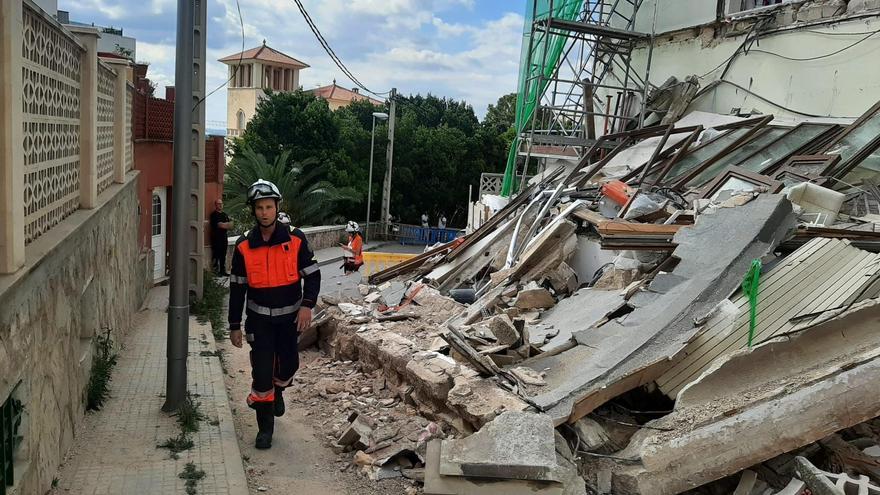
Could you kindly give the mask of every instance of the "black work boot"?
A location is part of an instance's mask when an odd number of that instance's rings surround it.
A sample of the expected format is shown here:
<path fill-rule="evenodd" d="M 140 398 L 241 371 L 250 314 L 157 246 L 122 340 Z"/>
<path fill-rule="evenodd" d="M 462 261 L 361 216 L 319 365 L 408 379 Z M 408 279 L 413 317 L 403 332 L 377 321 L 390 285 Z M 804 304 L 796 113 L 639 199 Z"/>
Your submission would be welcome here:
<path fill-rule="evenodd" d="M 274 418 L 272 408 L 272 404 L 264 403 L 266 404 L 258 404 L 255 408 L 258 427 L 258 433 L 255 442 L 256 449 L 269 449 L 271 446 L 274 427 Z"/>
<path fill-rule="evenodd" d="M 274 401 L 274 416 L 279 417 L 283 416 L 285 412 L 285 405 L 283 397 L 283 390 L 285 389 L 276 386 L 274 389 L 275 398 Z"/>

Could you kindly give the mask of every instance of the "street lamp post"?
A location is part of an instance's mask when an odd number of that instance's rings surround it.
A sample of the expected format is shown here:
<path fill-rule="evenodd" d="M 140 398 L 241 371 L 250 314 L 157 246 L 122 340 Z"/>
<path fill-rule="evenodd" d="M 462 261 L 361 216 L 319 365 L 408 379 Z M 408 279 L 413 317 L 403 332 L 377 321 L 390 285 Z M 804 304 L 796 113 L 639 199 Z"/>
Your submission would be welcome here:
<path fill-rule="evenodd" d="M 367 201 L 366 222 L 364 234 L 366 240 L 369 240 L 369 232 L 371 201 L 371 191 L 373 171 L 374 150 L 375 130 L 376 119 L 385 120 L 389 118 L 388 114 L 381 112 L 372 112 L 373 119 L 372 123 L 371 140 L 370 165 L 369 166 L 368 193 Z"/>

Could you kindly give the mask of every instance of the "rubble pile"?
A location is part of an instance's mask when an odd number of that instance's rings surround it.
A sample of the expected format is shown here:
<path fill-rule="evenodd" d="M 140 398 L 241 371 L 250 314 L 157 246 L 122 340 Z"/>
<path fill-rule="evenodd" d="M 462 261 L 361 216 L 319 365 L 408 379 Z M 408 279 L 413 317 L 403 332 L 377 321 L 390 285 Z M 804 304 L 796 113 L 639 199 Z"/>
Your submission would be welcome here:
<path fill-rule="evenodd" d="M 445 438 L 453 429 L 442 421 L 434 422 L 419 416 L 418 411 L 404 401 L 405 393 L 387 382 L 381 371 L 365 372 L 359 362 L 333 360 L 318 356 L 299 370 L 295 377 L 296 387 L 291 388 L 291 400 L 317 425 L 324 436 L 324 441 L 338 454 L 340 470 L 357 469 L 373 480 L 401 477 L 420 482 L 424 480 L 424 461 L 428 441 Z"/>
<path fill-rule="evenodd" d="M 593 493 L 634 494 L 713 493 L 764 494 L 875 493 L 879 484 L 874 420 L 880 412 L 880 229 L 880 190 L 871 124 L 880 104 L 848 126 L 814 122 L 783 125 L 769 116 L 738 118 L 693 112 L 676 123 L 601 137 L 574 163 L 538 174 L 476 231 L 369 277 L 358 301 L 324 300 L 326 317 L 317 329 L 317 342 L 337 361 L 356 361 L 387 382 L 390 396 L 459 438 L 429 442 L 417 454 L 424 467 L 425 493 Z M 376 426 L 359 415 L 347 417 L 334 432 L 352 447 L 376 447 L 366 430 Z"/>

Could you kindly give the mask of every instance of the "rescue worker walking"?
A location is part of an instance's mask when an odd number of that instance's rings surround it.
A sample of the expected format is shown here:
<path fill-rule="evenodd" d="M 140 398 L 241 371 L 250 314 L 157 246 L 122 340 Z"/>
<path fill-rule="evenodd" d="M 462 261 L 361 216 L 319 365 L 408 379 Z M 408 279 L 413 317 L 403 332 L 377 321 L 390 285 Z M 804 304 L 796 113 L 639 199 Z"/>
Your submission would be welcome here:
<path fill-rule="evenodd" d="M 344 274 L 348 275 L 359 270 L 360 266 L 364 264 L 363 257 L 363 239 L 359 231 L 359 225 L 353 221 L 349 221 L 346 227 L 346 231 L 349 235 L 349 241 L 347 245 L 343 245 L 344 255 L 344 262 L 343 266 Z"/>
<path fill-rule="evenodd" d="M 269 181 L 259 180 L 249 188 L 247 201 L 258 224 L 237 240 L 233 256 L 230 279 L 229 315 L 230 341 L 237 347 L 242 348 L 243 337 L 241 329 L 242 311 L 246 307 L 245 336 L 251 348 L 252 385 L 247 400 L 247 405 L 255 410 L 258 428 L 255 445 L 258 449 L 270 449 L 274 425 L 274 417 L 284 415 L 283 390 L 290 385 L 299 365 L 297 335 L 309 327 L 320 288 L 320 271 L 303 233 L 298 229 L 291 230 L 277 222 L 278 205 L 282 198 L 279 189 Z"/>

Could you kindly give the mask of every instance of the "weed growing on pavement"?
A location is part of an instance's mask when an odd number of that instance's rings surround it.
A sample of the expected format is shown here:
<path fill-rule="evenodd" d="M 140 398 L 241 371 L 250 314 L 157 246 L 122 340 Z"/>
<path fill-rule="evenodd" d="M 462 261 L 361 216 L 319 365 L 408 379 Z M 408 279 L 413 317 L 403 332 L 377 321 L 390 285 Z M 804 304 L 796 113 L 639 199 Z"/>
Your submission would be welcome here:
<path fill-rule="evenodd" d="M 193 462 L 188 462 L 185 466 L 184 471 L 179 474 L 179 478 L 186 480 L 185 485 L 187 495 L 196 495 L 196 484 L 207 475 L 203 470 L 198 469 Z"/>
<path fill-rule="evenodd" d="M 87 388 L 87 410 L 100 410 L 107 398 L 109 393 L 109 384 L 114 366 L 116 365 L 118 359 L 109 330 L 109 328 L 105 335 L 97 335 L 94 340 L 95 344 L 95 354 L 93 358 L 89 381 Z"/>
<path fill-rule="evenodd" d="M 218 349 L 214 351 L 210 351 L 204 350 L 199 353 L 200 356 L 207 357 L 217 357 L 218 359 L 223 373 L 228 375 L 227 364 L 225 358 L 225 351 L 221 349 Z"/>
<path fill-rule="evenodd" d="M 163 443 L 157 446 L 159 448 L 165 448 L 169 450 L 173 459 L 179 458 L 179 453 L 190 449 L 194 446 L 194 443 L 186 432 L 182 432 L 176 437 L 170 437 Z"/>
<path fill-rule="evenodd" d="M 199 431 L 199 423 L 207 418 L 205 414 L 201 411 L 201 403 L 195 400 L 191 394 L 188 392 L 186 397 L 182 402 L 177 411 L 177 422 L 181 429 L 182 433 L 190 433 Z"/>
<path fill-rule="evenodd" d="M 219 340 L 226 338 L 225 325 L 225 321 L 223 311 L 223 302 L 228 289 L 221 284 L 213 272 L 206 270 L 204 273 L 203 297 L 199 300 L 192 300 L 190 306 L 192 314 L 196 316 L 198 321 L 202 323 L 206 323 L 210 322 L 215 339 Z"/>

